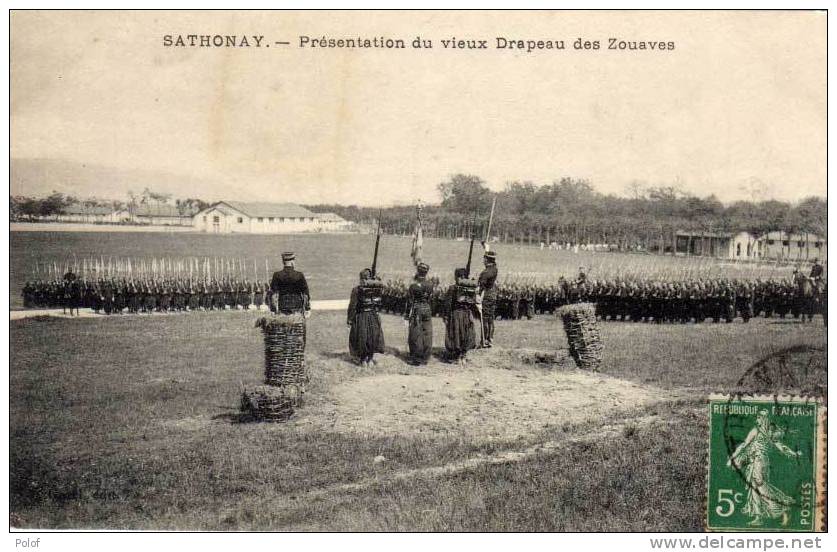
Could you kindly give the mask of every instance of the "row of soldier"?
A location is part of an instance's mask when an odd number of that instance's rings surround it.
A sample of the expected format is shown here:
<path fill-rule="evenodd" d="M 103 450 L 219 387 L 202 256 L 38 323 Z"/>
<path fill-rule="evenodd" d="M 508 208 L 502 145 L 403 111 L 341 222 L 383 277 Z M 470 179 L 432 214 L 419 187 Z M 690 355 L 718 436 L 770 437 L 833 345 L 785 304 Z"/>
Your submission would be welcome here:
<path fill-rule="evenodd" d="M 540 284 L 497 283 L 496 317 L 505 320 L 530 319 L 537 314 L 552 314 L 563 305 L 590 301 L 597 305 L 597 315 L 603 320 L 675 322 L 731 321 L 739 316 L 746 322 L 756 316 L 771 317 L 775 314 L 782 318 L 788 315 L 800 316 L 802 309 L 797 283 L 791 278 L 752 281 L 728 278 L 699 278 L 669 282 L 658 279 L 589 279 L 581 272 L 576 280 L 567 280 L 561 276 L 555 284 Z M 397 279 L 388 281 L 383 290 L 382 311 L 395 314 L 403 313 L 407 307 L 409 284 Z M 442 316 L 444 302 L 444 288 L 437 278 L 432 278 L 434 289 L 429 300 L 432 316 Z M 822 282 L 821 293 L 826 293 L 825 282 Z"/>
<path fill-rule="evenodd" d="M 98 313 L 112 314 L 207 310 L 242 309 L 246 310 L 253 306 L 260 309 L 262 304 L 270 304 L 270 288 L 265 282 L 243 278 L 201 279 L 185 278 L 102 278 L 91 280 L 80 278 L 70 271 L 61 279 L 41 280 L 25 283 L 22 292 L 24 308 L 61 308 L 72 311 L 81 308 L 89 308 Z"/>
<path fill-rule="evenodd" d="M 531 318 L 536 314 L 550 314 L 563 305 L 581 302 L 596 302 L 598 315 L 604 320 L 675 322 L 732 320 L 740 316 L 745 322 L 755 316 L 799 316 L 801 311 L 797 285 L 792 278 L 751 281 L 725 278 L 707 279 L 701 278 L 671 282 L 655 279 L 588 279 L 582 270 L 576 280 L 567 280 L 562 277 L 553 285 L 497 283 L 495 317 L 508 320 Z M 271 287 L 264 281 L 233 278 L 212 279 L 172 278 L 102 278 L 90 281 L 68 273 L 64 278 L 45 281 L 26 282 L 22 294 L 25 308 L 89 308 L 106 314 L 203 310 L 246 309 L 270 304 Z M 408 310 L 409 284 L 397 279 L 388 281 L 382 286 L 381 311 L 402 315 Z M 431 289 L 427 300 L 431 316 L 443 316 L 446 288 L 435 276 L 426 279 Z M 824 280 L 821 292 L 825 292 Z"/>
<path fill-rule="evenodd" d="M 347 314 L 350 353 L 360 364 L 373 364 L 375 354 L 384 352 L 384 338 L 379 313 L 385 311 L 401 314 L 407 327 L 410 362 L 424 365 L 430 358 L 433 339 L 432 316 L 441 315 L 445 323 L 445 349 L 449 360 L 464 364 L 468 352 L 478 346 L 492 347 L 495 318 L 514 319 L 539 313 L 550 313 L 566 303 L 594 302 L 600 318 L 638 321 L 701 322 L 708 318 L 730 321 L 739 313 L 746 323 L 753 315 L 796 314 L 801 283 L 812 281 L 820 298 L 826 293 L 822 267 L 816 262 L 809 278 L 795 271 L 792 280 L 748 281 L 732 279 L 698 279 L 674 282 L 628 279 L 589 280 L 582 267 L 576 280 L 559 279 L 555 285 L 539 286 L 498 283 L 496 252 L 485 251 L 484 268 L 477 279 L 470 278 L 469 269 L 461 268 L 454 270 L 452 285 L 442 287 L 438 278 L 429 276 L 430 266 L 418 262 L 415 276 L 409 284 L 396 281 L 382 282 L 373 269 L 361 270 L 359 284 L 352 289 Z M 287 314 L 302 313 L 307 319 L 310 313 L 310 295 L 304 275 L 294 268 L 294 253 L 283 253 L 284 269 L 274 274 L 271 283 L 232 278 L 197 281 L 191 279 L 102 279 L 90 282 L 68 272 L 63 279 L 25 285 L 23 293 L 26 306 L 63 306 L 72 310 L 84 305 L 107 313 L 152 311 L 242 308 L 267 304 L 273 312 Z"/>
<path fill-rule="evenodd" d="M 373 363 L 374 354 L 385 350 L 378 310 L 403 314 L 408 330 L 408 347 L 412 364 L 425 364 L 430 356 L 433 330 L 432 317 L 441 314 L 445 323 L 445 349 L 449 360 L 464 364 L 468 351 L 477 347 L 475 325 L 478 321 L 481 347 L 492 347 L 495 318 L 518 318 L 521 312 L 530 317 L 536 312 L 552 312 L 563 304 L 582 302 L 595 302 L 598 316 L 604 319 L 665 322 L 702 322 L 708 318 L 730 322 L 738 313 L 746 323 L 756 314 L 785 316 L 788 312 L 805 318 L 804 305 L 814 297 L 819 301 L 826 322 L 826 282 L 821 265 L 815 260 L 810 276 L 805 276 L 796 269 L 791 279 L 774 281 L 726 279 L 697 279 L 670 283 L 656 280 L 589 280 L 582 267 L 576 280 L 570 282 L 563 279 L 553 286 L 543 287 L 498 284 L 496 253 L 487 250 L 484 256 L 485 268 L 476 280 L 471 279 L 467 269 L 455 269 L 452 285 L 440 286 L 438 278 L 428 276 L 430 266 L 418 263 L 416 275 L 410 283 L 394 282 L 382 283 L 369 268 L 361 272 L 359 285 L 352 290 L 347 320 L 351 328 L 349 338 L 351 355 L 363 364 Z"/>

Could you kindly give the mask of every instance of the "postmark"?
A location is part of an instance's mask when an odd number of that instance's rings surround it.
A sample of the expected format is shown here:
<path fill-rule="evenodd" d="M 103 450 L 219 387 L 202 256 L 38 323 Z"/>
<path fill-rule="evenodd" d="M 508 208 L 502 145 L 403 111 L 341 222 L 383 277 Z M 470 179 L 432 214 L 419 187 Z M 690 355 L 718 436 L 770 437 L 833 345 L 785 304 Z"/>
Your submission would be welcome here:
<path fill-rule="evenodd" d="M 821 399 L 784 396 L 734 396 L 712 395 L 709 400 L 709 444 L 707 474 L 706 529 L 716 531 L 758 531 L 807 532 L 824 530 L 826 456 L 825 439 L 826 409 Z"/>

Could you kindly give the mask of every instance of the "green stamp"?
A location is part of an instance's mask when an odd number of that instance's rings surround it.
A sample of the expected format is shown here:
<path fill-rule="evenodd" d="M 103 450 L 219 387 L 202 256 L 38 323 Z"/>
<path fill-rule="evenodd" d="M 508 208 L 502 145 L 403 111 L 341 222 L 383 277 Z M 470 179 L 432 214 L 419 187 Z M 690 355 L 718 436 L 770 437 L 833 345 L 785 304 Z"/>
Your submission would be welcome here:
<path fill-rule="evenodd" d="M 822 531 L 824 526 L 825 434 L 825 408 L 821 402 L 811 398 L 775 397 L 762 396 L 749 397 L 711 396 L 709 402 L 709 451 L 708 455 L 706 528 L 715 531 Z"/>

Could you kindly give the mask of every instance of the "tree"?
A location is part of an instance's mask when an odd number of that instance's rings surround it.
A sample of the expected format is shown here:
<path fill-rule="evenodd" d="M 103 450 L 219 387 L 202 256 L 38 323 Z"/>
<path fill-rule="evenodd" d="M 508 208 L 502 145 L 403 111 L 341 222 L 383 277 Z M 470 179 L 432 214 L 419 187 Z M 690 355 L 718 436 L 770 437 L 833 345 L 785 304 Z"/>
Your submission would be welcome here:
<path fill-rule="evenodd" d="M 646 186 L 643 182 L 637 180 L 633 180 L 626 185 L 625 190 L 628 196 L 629 197 L 635 200 L 645 198 L 645 194 Z"/>
<path fill-rule="evenodd" d="M 490 208 L 492 193 L 485 185 L 484 181 L 473 175 L 456 174 L 451 177 L 449 181 L 443 182 L 438 185 L 438 190 L 440 194 L 442 207 L 451 211 L 463 214 L 472 214 L 476 209 L 480 212 L 485 212 Z"/>
<path fill-rule="evenodd" d="M 796 212 L 797 223 L 801 231 L 814 233 L 820 236 L 825 236 L 827 232 L 827 203 L 820 198 L 816 197 L 809 197 L 802 200 L 794 209 Z"/>
<path fill-rule="evenodd" d="M 77 199 L 71 196 L 66 196 L 60 192 L 54 191 L 51 195 L 40 201 L 40 205 L 38 211 L 38 215 L 45 217 L 57 215 L 63 213 L 66 208 L 70 205 L 77 202 Z"/>

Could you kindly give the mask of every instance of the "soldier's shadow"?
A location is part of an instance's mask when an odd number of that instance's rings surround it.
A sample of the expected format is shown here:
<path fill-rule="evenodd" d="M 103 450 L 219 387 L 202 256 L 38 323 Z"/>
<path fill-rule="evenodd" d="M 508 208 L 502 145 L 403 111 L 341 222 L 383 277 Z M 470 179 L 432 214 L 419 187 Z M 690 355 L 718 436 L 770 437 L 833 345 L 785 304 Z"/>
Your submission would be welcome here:
<path fill-rule="evenodd" d="M 413 364 L 408 350 L 392 346 L 385 346 L 383 354 L 393 357 L 407 364 Z M 332 352 L 327 352 L 319 353 L 319 357 L 327 359 L 342 361 L 351 364 L 357 364 L 356 359 L 347 351 L 336 351 Z M 449 362 L 447 351 L 444 347 L 433 347 L 431 354 L 431 358 L 443 362 Z"/>
<path fill-rule="evenodd" d="M 387 346 L 385 349 L 385 354 L 390 355 L 406 363 L 411 365 L 415 364 L 411 358 L 408 350 Z M 447 363 L 451 361 L 446 350 L 444 347 L 433 347 L 431 351 L 430 359 L 434 359 L 440 362 Z"/>
<path fill-rule="evenodd" d="M 225 413 L 212 416 L 212 420 L 222 420 L 234 425 L 250 423 L 255 423 L 256 421 L 251 415 L 243 413 Z"/>
<path fill-rule="evenodd" d="M 409 362 L 410 358 L 409 356 L 409 352 L 392 346 L 385 346 L 384 350 L 384 354 L 392 356 L 404 362 Z"/>
<path fill-rule="evenodd" d="M 352 356 L 350 352 L 346 351 L 342 351 L 338 352 L 327 352 L 319 353 L 319 356 L 326 359 L 343 361 L 349 363 L 355 363 L 355 360 Z"/>
<path fill-rule="evenodd" d="M 220 406 L 218 407 L 229 411 L 214 415 L 210 419 L 214 421 L 219 420 L 225 421 L 233 425 L 252 423 L 258 421 L 250 413 L 244 412 L 232 407 L 224 406 Z"/>

